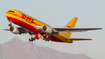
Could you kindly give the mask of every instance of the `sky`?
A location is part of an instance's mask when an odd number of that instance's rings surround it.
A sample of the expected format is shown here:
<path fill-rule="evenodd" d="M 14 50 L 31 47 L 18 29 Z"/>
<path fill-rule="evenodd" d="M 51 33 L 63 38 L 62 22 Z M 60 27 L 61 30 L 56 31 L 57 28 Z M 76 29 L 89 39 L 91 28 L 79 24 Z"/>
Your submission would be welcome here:
<path fill-rule="evenodd" d="M 27 14 L 37 19 L 54 27 L 64 27 L 74 16 L 78 17 L 78 20 L 75 27 L 78 28 L 97 28 L 95 27 L 101 28 L 99 27 L 104 28 L 101 30 L 89 31 L 81 33 L 73 33 L 71 37 L 74 38 L 90 38 L 94 40 L 90 41 L 76 41 L 73 43 L 62 43 L 50 42 L 46 42 L 40 39 L 41 40 L 36 40 L 36 41 L 32 43 L 34 43 L 40 46 L 48 47 L 53 49 L 56 50 L 66 53 L 79 54 L 84 54 L 94 59 L 105 59 L 105 35 L 105 29 L 104 31 L 105 25 L 105 0 L 0 0 L 0 20 L 1 18 L 0 25 L 0 44 L 4 43 L 10 40 L 14 37 L 17 37 L 23 41 L 28 42 L 29 37 L 30 38 L 29 34 L 20 35 L 16 35 L 10 32 L 5 31 L 2 29 L 8 29 L 9 27 L 8 25 L 9 23 L 6 18 L 5 14 L 8 10 L 13 9 L 15 9 Z M 15 26 L 17 25 L 12 24 Z"/>

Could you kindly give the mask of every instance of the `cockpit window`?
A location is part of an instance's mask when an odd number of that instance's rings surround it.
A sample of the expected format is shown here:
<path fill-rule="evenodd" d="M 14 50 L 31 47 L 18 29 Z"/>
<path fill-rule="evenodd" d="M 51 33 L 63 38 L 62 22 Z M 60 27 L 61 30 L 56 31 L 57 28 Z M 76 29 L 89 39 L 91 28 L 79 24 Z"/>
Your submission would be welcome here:
<path fill-rule="evenodd" d="M 11 12 L 13 13 L 15 12 L 10 10 L 7 12 Z"/>

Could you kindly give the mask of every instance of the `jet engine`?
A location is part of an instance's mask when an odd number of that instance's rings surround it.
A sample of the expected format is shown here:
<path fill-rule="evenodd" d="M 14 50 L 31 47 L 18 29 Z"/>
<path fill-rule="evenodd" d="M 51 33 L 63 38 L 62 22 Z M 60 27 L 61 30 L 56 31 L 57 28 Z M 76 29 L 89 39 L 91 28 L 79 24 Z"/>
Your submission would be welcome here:
<path fill-rule="evenodd" d="M 16 34 L 20 34 L 19 29 L 16 27 L 12 26 L 8 29 L 13 33 Z"/>
<path fill-rule="evenodd" d="M 53 29 L 52 28 L 47 26 L 43 26 L 42 31 L 46 33 L 52 34 L 53 33 Z"/>
<path fill-rule="evenodd" d="M 15 34 L 21 34 L 24 33 L 22 34 L 27 33 L 25 29 L 20 27 L 11 26 L 9 29 L 9 31 L 10 31 Z"/>

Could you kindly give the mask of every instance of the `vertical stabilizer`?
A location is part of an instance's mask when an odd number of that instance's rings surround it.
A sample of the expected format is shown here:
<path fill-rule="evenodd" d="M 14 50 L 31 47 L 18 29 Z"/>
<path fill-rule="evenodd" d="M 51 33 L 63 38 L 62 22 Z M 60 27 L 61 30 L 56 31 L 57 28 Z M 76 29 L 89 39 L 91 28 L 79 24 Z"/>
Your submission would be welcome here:
<path fill-rule="evenodd" d="M 67 28 L 74 28 L 78 18 L 76 17 L 75 17 L 64 27 Z"/>
<path fill-rule="evenodd" d="M 64 27 L 67 28 L 74 28 L 78 18 L 76 17 L 75 17 Z M 61 35 L 66 38 L 70 38 L 70 37 L 72 33 L 62 33 L 58 34 Z"/>

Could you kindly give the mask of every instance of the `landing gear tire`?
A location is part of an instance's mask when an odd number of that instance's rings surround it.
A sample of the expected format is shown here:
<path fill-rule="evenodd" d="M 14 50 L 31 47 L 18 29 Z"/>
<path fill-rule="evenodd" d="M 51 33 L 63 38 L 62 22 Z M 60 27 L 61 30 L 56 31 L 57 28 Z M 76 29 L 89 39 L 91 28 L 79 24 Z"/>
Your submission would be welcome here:
<path fill-rule="evenodd" d="M 8 24 L 8 26 L 13 26 L 10 24 Z"/>
<path fill-rule="evenodd" d="M 35 41 L 35 38 L 31 38 L 31 39 Z"/>
<path fill-rule="evenodd" d="M 31 39 L 28 40 L 31 42 L 33 42 L 33 40 Z"/>
<path fill-rule="evenodd" d="M 45 38 L 42 40 L 49 41 L 49 39 L 47 38 Z"/>
<path fill-rule="evenodd" d="M 49 39 L 46 39 L 46 41 L 49 41 Z"/>
<path fill-rule="evenodd" d="M 31 42 L 35 41 L 35 38 L 32 38 L 28 40 Z"/>

